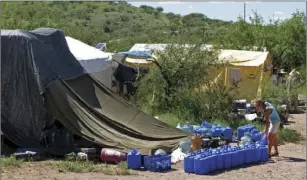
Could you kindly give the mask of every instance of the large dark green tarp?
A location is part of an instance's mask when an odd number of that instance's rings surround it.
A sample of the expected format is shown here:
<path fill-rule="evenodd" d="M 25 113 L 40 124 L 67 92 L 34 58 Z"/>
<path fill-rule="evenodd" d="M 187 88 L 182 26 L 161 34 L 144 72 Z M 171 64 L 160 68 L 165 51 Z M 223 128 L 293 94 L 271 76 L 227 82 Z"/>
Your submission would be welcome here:
<path fill-rule="evenodd" d="M 107 88 L 100 83 L 99 78 L 100 74 L 96 73 L 91 75 L 85 73 L 84 69 L 70 52 L 63 32 L 57 29 L 41 28 L 33 31 L 13 30 L 1 31 L 1 130 L 6 137 L 12 142 L 21 147 L 28 148 L 40 148 L 47 124 L 51 124 L 54 117 L 59 121 L 70 131 L 103 147 L 112 147 L 121 150 L 126 150 L 134 148 L 141 150 L 144 153 L 149 153 L 153 150 L 163 147 L 166 151 L 170 151 L 179 146 L 178 145 L 187 135 L 180 130 L 171 127 L 140 111 L 115 95 Z M 67 153 L 64 146 L 58 147 L 48 146 L 48 151 L 60 155 Z M 66 144 L 64 143 L 54 143 L 57 144 Z"/>
<path fill-rule="evenodd" d="M 48 109 L 50 114 L 54 115 L 57 119 L 74 133 L 90 140 L 103 147 L 110 147 L 125 151 L 135 148 L 146 154 L 150 154 L 155 150 L 162 148 L 168 152 L 170 152 L 179 146 L 179 143 L 184 140 L 187 136 L 183 131 L 172 127 L 146 114 L 118 97 L 110 90 L 89 75 L 86 74 L 69 80 L 59 80 L 51 84 L 46 88 L 45 95 Z"/>

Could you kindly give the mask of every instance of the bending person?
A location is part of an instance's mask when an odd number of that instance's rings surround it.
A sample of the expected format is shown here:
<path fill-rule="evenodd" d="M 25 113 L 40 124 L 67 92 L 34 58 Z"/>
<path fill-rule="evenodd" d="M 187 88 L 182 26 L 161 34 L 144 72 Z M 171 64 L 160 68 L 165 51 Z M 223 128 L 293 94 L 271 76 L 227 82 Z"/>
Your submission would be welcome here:
<path fill-rule="evenodd" d="M 268 139 L 268 145 L 269 157 L 273 156 L 277 156 L 279 155 L 278 146 L 277 131 L 280 125 L 280 118 L 277 111 L 274 106 L 273 107 L 270 103 L 260 100 L 259 99 L 256 103 L 256 106 L 257 110 L 262 111 L 264 112 L 265 128 L 265 132 L 264 130 L 265 135 Z M 275 151 L 273 154 L 271 154 L 271 150 L 273 146 Z"/>

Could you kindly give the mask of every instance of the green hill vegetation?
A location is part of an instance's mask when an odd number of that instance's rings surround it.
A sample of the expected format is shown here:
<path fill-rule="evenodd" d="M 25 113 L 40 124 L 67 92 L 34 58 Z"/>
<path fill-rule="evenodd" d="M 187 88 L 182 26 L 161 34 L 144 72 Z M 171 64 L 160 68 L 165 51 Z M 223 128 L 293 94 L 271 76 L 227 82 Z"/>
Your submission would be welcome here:
<path fill-rule="evenodd" d="M 46 27 L 57 28 L 63 30 L 67 36 L 76 38 L 91 45 L 95 45 L 99 42 L 108 42 L 108 51 L 125 51 L 130 49 L 133 44 L 138 43 L 167 43 L 177 41 L 188 43 L 203 43 L 221 45 L 225 48 L 240 49 L 255 47 L 266 47 L 271 52 L 274 62 L 287 69 L 294 67 L 305 65 L 306 61 L 306 32 L 304 20 L 305 14 L 301 12 L 294 13 L 292 17 L 284 21 L 272 21 L 268 24 L 264 24 L 262 18 L 259 14 L 255 13 L 253 17 L 250 17 L 251 23 L 247 23 L 240 19 L 236 22 L 228 22 L 209 18 L 205 15 L 200 13 L 194 13 L 183 16 L 172 13 L 164 13 L 161 7 L 154 8 L 146 5 L 135 7 L 126 2 L 3 2 L 1 16 L 2 16 L 1 25 L 2 29 L 21 29 L 32 30 L 41 27 Z"/>

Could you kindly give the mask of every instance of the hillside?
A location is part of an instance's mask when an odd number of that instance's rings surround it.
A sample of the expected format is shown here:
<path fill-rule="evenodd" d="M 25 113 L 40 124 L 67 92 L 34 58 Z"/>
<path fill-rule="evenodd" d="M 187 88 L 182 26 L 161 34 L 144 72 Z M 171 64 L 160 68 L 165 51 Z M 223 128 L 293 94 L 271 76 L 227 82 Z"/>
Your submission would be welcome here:
<path fill-rule="evenodd" d="M 2 2 L 1 21 L 1 25 L 2 29 L 21 29 L 32 30 L 41 27 L 46 27 L 57 28 L 63 30 L 67 36 L 71 36 L 89 44 L 94 46 L 99 42 L 107 42 L 108 51 L 127 51 L 136 43 L 169 43 L 173 42 L 192 43 L 204 43 L 218 45 L 231 49 L 240 49 L 256 47 L 261 48 L 265 46 L 272 56 L 274 64 L 279 66 L 288 70 L 294 67 L 302 67 L 304 70 L 306 63 L 306 56 L 305 49 L 306 43 L 305 12 L 296 12 L 289 18 L 283 21 L 273 20 L 268 24 L 264 24 L 261 15 L 255 13 L 250 17 L 251 23 L 248 23 L 241 19 L 236 22 L 226 22 L 221 20 L 211 19 L 200 13 L 194 13 L 183 16 L 172 13 L 164 13 L 161 7 L 155 8 L 145 5 L 138 7 L 132 6 L 126 2 L 16 2 Z"/>
<path fill-rule="evenodd" d="M 167 37 L 180 34 L 191 39 L 189 40 L 198 39 L 205 28 L 217 28 L 221 25 L 228 23 L 220 20 L 209 19 L 205 15 L 196 13 L 182 17 L 179 15 L 171 13 L 163 13 L 163 8 L 155 8 L 148 6 L 134 7 L 125 2 L 116 3 L 114 2 L 3 2 L 3 10 L 1 14 L 3 19 L 2 23 L 2 28 L 11 29 L 24 29 L 31 30 L 40 27 L 50 27 L 62 29 L 68 36 L 72 36 L 92 45 L 94 45 L 99 42 L 108 42 L 111 50 L 121 51 L 129 49 L 135 42 L 166 42 Z"/>

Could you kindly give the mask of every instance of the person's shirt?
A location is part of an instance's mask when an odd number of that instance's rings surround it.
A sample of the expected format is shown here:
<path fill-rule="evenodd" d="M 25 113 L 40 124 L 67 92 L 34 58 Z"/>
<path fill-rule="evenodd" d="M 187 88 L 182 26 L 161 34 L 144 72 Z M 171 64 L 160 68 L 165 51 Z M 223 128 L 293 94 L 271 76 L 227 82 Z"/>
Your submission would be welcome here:
<path fill-rule="evenodd" d="M 265 102 L 266 108 L 266 110 L 271 110 L 270 117 L 269 115 L 270 119 L 270 122 L 274 123 L 279 122 L 280 122 L 280 118 L 278 113 L 276 109 L 271 103 L 267 102 Z"/>

